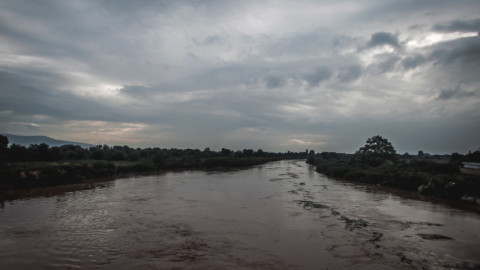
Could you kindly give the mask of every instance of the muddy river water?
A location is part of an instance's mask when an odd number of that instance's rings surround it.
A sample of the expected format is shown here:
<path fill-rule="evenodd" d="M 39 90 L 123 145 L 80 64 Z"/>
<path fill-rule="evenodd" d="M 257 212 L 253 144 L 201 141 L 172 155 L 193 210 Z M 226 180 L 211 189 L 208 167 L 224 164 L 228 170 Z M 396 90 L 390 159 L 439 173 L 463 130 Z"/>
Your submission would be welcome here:
<path fill-rule="evenodd" d="M 19 200 L 5 203 L 0 210 L 0 269 L 480 269 L 480 214 L 452 208 L 445 204 L 406 196 L 400 192 L 328 179 L 315 171 L 302 160 L 273 162 L 245 169 L 219 172 L 188 171 L 122 178 L 97 184 L 95 188 L 67 193 L 60 195 Z"/>

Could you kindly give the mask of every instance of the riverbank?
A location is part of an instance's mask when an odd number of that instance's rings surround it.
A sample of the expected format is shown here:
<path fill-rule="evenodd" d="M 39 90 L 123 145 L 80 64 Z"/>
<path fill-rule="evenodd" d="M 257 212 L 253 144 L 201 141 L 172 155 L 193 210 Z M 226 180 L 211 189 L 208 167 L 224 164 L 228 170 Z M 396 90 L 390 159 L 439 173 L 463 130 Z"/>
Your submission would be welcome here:
<path fill-rule="evenodd" d="M 480 205 L 480 176 L 461 174 L 457 164 L 446 162 L 437 162 L 433 160 L 377 160 L 373 162 L 351 155 L 346 155 L 333 158 L 310 157 L 306 162 L 316 167 L 316 171 L 332 178 L 391 187 L 398 188 L 427 195 L 449 200 L 460 201 L 467 204 Z"/>
<path fill-rule="evenodd" d="M 183 159 L 171 159 L 159 164 L 153 163 L 147 160 L 136 162 L 129 162 L 123 161 L 119 162 L 100 160 L 86 160 L 62 162 L 32 162 L 10 163 L 5 164 L 0 170 L 0 201 L 7 199 L 11 199 L 15 190 L 22 190 L 22 193 L 29 194 L 31 189 L 52 187 L 65 185 L 80 184 L 84 184 L 88 185 L 93 179 L 106 179 L 129 174 L 137 174 L 162 170 L 191 169 L 215 169 L 219 170 L 223 169 L 244 167 L 266 163 L 272 161 L 280 160 L 278 157 L 213 157 L 209 158 L 187 160 Z"/>

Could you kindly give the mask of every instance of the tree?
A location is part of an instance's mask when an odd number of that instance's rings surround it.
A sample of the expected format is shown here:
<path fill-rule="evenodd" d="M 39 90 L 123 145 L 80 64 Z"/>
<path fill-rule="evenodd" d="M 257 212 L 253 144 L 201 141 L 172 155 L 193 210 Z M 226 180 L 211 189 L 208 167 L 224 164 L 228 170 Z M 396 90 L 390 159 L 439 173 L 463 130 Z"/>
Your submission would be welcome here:
<path fill-rule="evenodd" d="M 30 154 L 33 161 L 52 161 L 53 157 L 52 153 L 51 153 L 49 145 L 45 143 L 40 143 L 42 144 L 31 144 L 28 148 L 29 154 Z"/>
<path fill-rule="evenodd" d="M 8 147 L 9 142 L 8 137 L 1 135 L 0 136 L 0 163 L 2 163 L 6 160 Z"/>
<path fill-rule="evenodd" d="M 243 149 L 242 154 L 245 157 L 250 157 L 254 155 L 254 150 L 252 149 Z"/>
<path fill-rule="evenodd" d="M 389 157 L 393 157 L 397 154 L 394 148 L 390 142 L 386 139 L 378 135 L 377 135 L 367 139 L 365 146 L 361 147 L 357 152 L 357 154 L 366 155 L 370 155 L 387 158 Z"/>
<path fill-rule="evenodd" d="M 224 156 L 230 156 L 232 153 L 233 152 L 229 149 L 223 148 L 221 150 L 221 155 Z"/>
<path fill-rule="evenodd" d="M 257 156 L 264 156 L 265 152 L 261 149 L 258 149 L 255 154 Z"/>
<path fill-rule="evenodd" d="M 7 160 L 10 162 L 24 162 L 29 161 L 31 160 L 31 156 L 29 152 L 25 146 L 20 145 L 16 144 L 11 144 L 8 150 L 8 155 Z"/>

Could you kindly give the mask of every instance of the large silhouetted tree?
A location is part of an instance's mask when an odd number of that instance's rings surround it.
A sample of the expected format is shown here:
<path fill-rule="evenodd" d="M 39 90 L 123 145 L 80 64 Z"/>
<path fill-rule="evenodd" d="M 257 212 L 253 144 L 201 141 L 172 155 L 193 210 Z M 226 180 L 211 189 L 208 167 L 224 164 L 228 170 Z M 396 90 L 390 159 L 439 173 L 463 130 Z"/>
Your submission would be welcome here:
<path fill-rule="evenodd" d="M 392 157 L 396 155 L 396 152 L 394 148 L 390 142 L 386 139 L 378 135 L 377 135 L 367 139 L 365 146 L 361 147 L 357 152 L 357 154 L 366 155 L 370 155 L 382 157 Z"/>

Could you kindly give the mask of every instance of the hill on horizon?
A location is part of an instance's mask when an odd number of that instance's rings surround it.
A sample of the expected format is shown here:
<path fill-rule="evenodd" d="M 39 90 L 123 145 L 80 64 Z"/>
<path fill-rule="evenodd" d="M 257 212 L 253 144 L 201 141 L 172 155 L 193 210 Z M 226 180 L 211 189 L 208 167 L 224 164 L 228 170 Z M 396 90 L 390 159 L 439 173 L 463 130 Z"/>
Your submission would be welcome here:
<path fill-rule="evenodd" d="M 9 141 L 9 145 L 14 144 L 22 145 L 27 147 L 33 144 L 40 144 L 44 143 L 49 145 L 50 146 L 74 145 L 76 145 L 80 146 L 84 148 L 88 148 L 93 146 L 95 145 L 85 143 L 69 141 L 59 140 L 50 137 L 38 135 L 39 136 L 27 136 L 8 134 L 2 134 L 2 135 L 7 137 Z"/>

